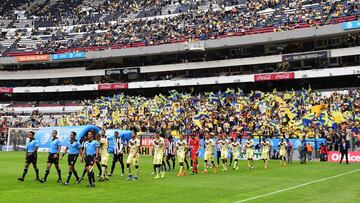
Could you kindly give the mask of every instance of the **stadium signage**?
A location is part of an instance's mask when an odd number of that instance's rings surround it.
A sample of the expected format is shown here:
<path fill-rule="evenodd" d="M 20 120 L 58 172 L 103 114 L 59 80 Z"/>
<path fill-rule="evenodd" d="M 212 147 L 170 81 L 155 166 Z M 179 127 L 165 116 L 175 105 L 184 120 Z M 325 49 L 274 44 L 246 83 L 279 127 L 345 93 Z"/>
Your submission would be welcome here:
<path fill-rule="evenodd" d="M 98 86 L 98 90 L 111 90 L 124 89 L 128 89 L 128 83 L 114 83 L 110 84 L 111 83 L 107 84 L 99 84 Z"/>
<path fill-rule="evenodd" d="M 86 52 L 72 52 L 70 53 L 56 54 L 52 54 L 51 56 L 51 60 L 62 60 L 71 59 L 86 58 Z"/>
<path fill-rule="evenodd" d="M 360 152 L 349 152 L 348 155 L 348 161 L 354 163 L 360 163 Z M 328 152 L 328 161 L 331 162 L 339 162 L 341 158 L 341 156 L 340 152 Z M 347 161 L 346 160 L 344 156 L 343 162 Z"/>
<path fill-rule="evenodd" d="M 291 54 L 283 55 L 282 57 L 282 61 L 285 62 L 297 61 L 301 60 L 314 59 L 328 58 L 328 51 L 320 51 L 318 52 L 305 53 L 297 54 Z"/>
<path fill-rule="evenodd" d="M 7 93 L 9 94 L 13 93 L 13 88 L 1 87 L 0 88 L 0 93 L 5 93 L 6 94 Z"/>
<path fill-rule="evenodd" d="M 140 72 L 140 69 L 138 68 L 124 68 L 122 69 L 110 69 L 105 71 L 105 75 L 123 75 L 121 74 L 126 75 L 132 73 L 136 73 L 136 74 Z"/>
<path fill-rule="evenodd" d="M 28 56 L 17 56 L 16 59 L 17 62 L 26 62 L 43 61 L 49 61 L 50 59 L 50 55 L 30 55 Z"/>
<path fill-rule="evenodd" d="M 355 29 L 360 28 L 360 20 L 356 20 L 358 21 L 354 21 L 346 22 L 342 23 L 342 26 L 343 30 Z"/>
<path fill-rule="evenodd" d="M 289 72 L 291 73 L 282 73 L 266 74 L 260 74 L 254 75 L 254 80 L 255 82 L 262 81 L 267 81 L 284 80 L 295 79 L 295 73 L 293 72 Z"/>

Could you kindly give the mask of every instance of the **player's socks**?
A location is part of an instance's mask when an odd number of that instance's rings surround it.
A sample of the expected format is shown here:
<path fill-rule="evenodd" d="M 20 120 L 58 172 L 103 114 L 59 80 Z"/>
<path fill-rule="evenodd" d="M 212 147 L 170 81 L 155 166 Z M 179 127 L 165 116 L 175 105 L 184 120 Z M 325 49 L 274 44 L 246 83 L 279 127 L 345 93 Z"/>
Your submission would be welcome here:
<path fill-rule="evenodd" d="M 156 166 L 155 170 L 156 172 L 156 174 L 155 179 L 160 178 L 160 167 Z"/>
<path fill-rule="evenodd" d="M 92 185 L 92 177 L 91 172 L 88 172 L 88 177 L 89 185 Z"/>
<path fill-rule="evenodd" d="M 184 161 L 186 165 L 188 170 L 189 170 L 189 165 L 187 160 L 185 159 Z"/>
<path fill-rule="evenodd" d="M 61 175 L 61 170 L 59 170 L 61 169 L 57 170 L 58 176 L 58 182 L 60 182 L 62 180 Z"/>
<path fill-rule="evenodd" d="M 66 182 L 67 183 L 69 183 L 70 179 L 72 175 L 72 172 L 70 171 L 68 172 L 68 176 Z"/>
<path fill-rule="evenodd" d="M 24 179 L 28 171 L 28 169 L 26 168 L 23 170 L 22 179 Z"/>
<path fill-rule="evenodd" d="M 35 170 L 36 176 L 36 180 L 40 180 L 39 175 L 39 169 L 37 167 Z"/>
<path fill-rule="evenodd" d="M 48 176 L 50 171 L 48 170 L 46 170 L 45 173 L 45 175 L 43 179 L 42 178 L 42 182 L 46 182 Z"/>
<path fill-rule="evenodd" d="M 73 173 L 77 181 L 80 179 L 78 175 L 76 170 L 74 168 Z"/>
<path fill-rule="evenodd" d="M 87 171 L 88 170 L 84 169 L 81 179 L 84 179 L 85 175 L 87 172 Z"/>

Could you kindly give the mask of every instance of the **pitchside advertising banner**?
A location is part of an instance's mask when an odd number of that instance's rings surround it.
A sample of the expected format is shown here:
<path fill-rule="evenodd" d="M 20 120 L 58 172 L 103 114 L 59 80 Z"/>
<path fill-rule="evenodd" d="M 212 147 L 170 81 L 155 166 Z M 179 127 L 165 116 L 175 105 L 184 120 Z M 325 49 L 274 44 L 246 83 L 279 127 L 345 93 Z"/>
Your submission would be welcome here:
<path fill-rule="evenodd" d="M 328 152 L 328 161 L 331 162 L 340 162 L 341 157 L 341 153 L 340 152 L 336 152 L 330 151 L 332 152 Z M 349 152 L 348 155 L 348 161 L 351 163 L 360 163 L 360 152 Z M 346 162 L 345 156 L 343 159 L 343 162 Z"/>
<path fill-rule="evenodd" d="M 264 74 L 258 74 L 254 75 L 254 81 L 256 82 L 265 81 L 269 81 L 286 80 L 290 80 L 295 79 L 295 74 L 294 72 L 291 72 L 287 73 L 282 73 Z"/>
<path fill-rule="evenodd" d="M 73 59 L 86 58 L 86 52 L 70 52 L 70 53 L 54 54 L 51 55 L 51 60 L 60 60 Z"/>
<path fill-rule="evenodd" d="M 309 52 L 297 54 L 287 54 L 282 56 L 282 61 L 285 62 L 297 61 L 301 60 L 314 59 L 328 58 L 330 54 L 329 55 L 329 51 L 319 51 L 315 52 Z"/>
<path fill-rule="evenodd" d="M 342 23 L 342 26 L 343 30 L 355 29 L 360 28 L 360 20 L 356 20 L 358 21 L 354 21 L 346 22 Z"/>

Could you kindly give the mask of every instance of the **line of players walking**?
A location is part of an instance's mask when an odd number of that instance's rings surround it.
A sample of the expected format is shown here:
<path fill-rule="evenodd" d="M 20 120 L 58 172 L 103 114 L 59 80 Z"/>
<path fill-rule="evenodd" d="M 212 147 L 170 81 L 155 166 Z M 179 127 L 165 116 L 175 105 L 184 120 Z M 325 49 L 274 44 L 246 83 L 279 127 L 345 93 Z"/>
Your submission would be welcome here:
<path fill-rule="evenodd" d="M 23 182 L 31 163 L 36 173 L 36 180 L 42 183 L 46 183 L 52 165 L 55 166 L 58 176 L 57 182 L 62 183 L 61 171 L 58 160 L 62 160 L 65 155 L 68 154 L 68 175 L 64 185 L 68 186 L 73 174 L 78 185 L 87 174 L 89 184 L 88 187 L 95 187 L 95 177 L 94 170 L 95 164 L 99 171 L 100 181 L 107 181 L 114 171 L 117 161 L 121 166 L 121 176 L 125 175 L 124 155 L 126 146 L 128 149 L 128 156 L 126 162 L 126 167 L 128 171 L 127 180 L 132 180 L 137 181 L 139 176 L 140 150 L 141 143 L 134 132 L 127 144 L 120 138 L 118 132 L 114 132 L 114 151 L 112 164 L 110 174 L 107 167 L 109 156 L 108 150 L 109 142 L 103 129 L 99 135 L 92 131 L 89 132 L 81 144 L 76 138 L 76 132 L 70 132 L 70 138 L 63 154 L 60 157 L 61 147 L 61 141 L 57 136 L 57 132 L 55 129 L 52 133 L 52 138 L 50 142 L 49 153 L 44 177 L 40 179 L 37 164 L 37 152 L 39 147 L 39 143 L 34 137 L 34 132 L 28 132 L 29 141 L 26 147 L 25 156 L 25 165 L 22 176 L 17 179 Z M 166 169 L 165 160 L 170 171 L 170 161 L 173 161 L 173 171 L 175 168 L 175 157 L 177 157 L 180 168 L 177 176 L 186 176 L 185 163 L 191 170 L 191 175 L 197 174 L 199 164 L 198 160 L 200 148 L 200 139 L 193 135 L 186 141 L 184 136 L 180 135 L 179 140 L 175 143 L 170 136 L 167 145 L 164 138 L 158 133 L 156 133 L 153 142 L 153 163 L 155 179 L 164 178 Z M 254 169 L 254 142 L 250 136 L 245 143 L 243 150 L 240 142 L 236 139 L 229 140 L 224 136 L 219 136 L 216 141 L 213 140 L 214 134 L 206 134 L 204 142 L 204 169 L 203 173 L 207 174 L 210 167 L 214 174 L 219 166 L 219 157 L 221 159 L 223 171 L 227 171 L 229 153 L 229 149 L 232 155 L 229 163 L 233 162 L 233 170 L 238 170 L 238 160 L 241 150 L 245 151 L 246 157 L 248 164 L 248 169 Z M 262 158 L 264 161 L 264 168 L 268 170 L 271 144 L 265 137 L 261 140 Z M 282 138 L 279 143 L 280 153 L 280 166 L 286 166 L 285 158 L 287 155 L 287 144 Z M 85 167 L 80 177 L 74 166 L 79 156 L 82 163 L 85 162 Z M 214 150 L 216 146 L 218 150 L 217 155 L 218 161 L 218 165 L 215 165 L 215 159 Z M 190 158 L 191 167 L 189 167 L 187 158 Z M 136 173 L 132 174 L 132 166 Z"/>

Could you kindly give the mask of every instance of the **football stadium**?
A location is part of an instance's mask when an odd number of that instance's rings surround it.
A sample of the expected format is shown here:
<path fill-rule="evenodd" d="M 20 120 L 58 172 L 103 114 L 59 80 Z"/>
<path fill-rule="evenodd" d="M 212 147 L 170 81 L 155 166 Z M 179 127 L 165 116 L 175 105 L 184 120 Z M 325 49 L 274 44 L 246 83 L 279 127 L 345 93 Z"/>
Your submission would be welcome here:
<path fill-rule="evenodd" d="M 317 202 L 360 203 L 360 4 L 358 0 L 0 0 L 0 203 L 23 202 L 143 202 L 176 203 L 203 202 L 226 203 L 257 202 Z"/>

